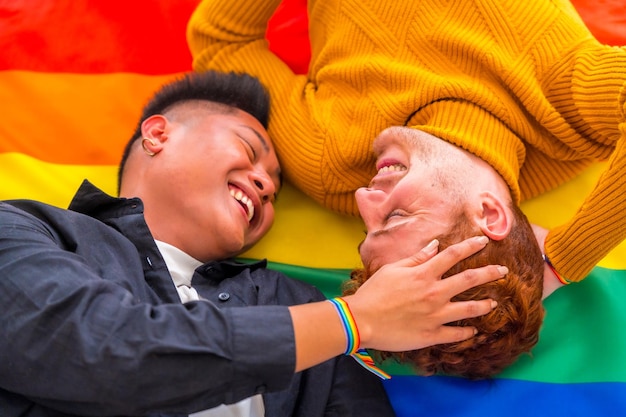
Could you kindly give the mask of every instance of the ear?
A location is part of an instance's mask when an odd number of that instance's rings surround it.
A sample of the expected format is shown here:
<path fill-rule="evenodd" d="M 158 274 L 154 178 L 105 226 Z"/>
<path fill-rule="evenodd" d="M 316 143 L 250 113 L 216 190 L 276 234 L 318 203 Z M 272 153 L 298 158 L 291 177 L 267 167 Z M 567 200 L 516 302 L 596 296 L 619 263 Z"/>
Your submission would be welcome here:
<path fill-rule="evenodd" d="M 162 145 L 167 139 L 166 131 L 169 123 L 166 117 L 162 115 L 153 115 L 144 120 L 141 125 L 142 138 L 150 139 L 143 144 L 148 148 L 148 149 L 156 154 L 162 150 Z"/>
<path fill-rule="evenodd" d="M 510 209 L 508 200 L 498 195 L 488 192 L 482 192 L 479 201 L 480 206 L 476 214 L 476 221 L 484 234 L 491 239 L 496 241 L 504 239 L 510 233 L 513 220 L 513 214 Z"/>

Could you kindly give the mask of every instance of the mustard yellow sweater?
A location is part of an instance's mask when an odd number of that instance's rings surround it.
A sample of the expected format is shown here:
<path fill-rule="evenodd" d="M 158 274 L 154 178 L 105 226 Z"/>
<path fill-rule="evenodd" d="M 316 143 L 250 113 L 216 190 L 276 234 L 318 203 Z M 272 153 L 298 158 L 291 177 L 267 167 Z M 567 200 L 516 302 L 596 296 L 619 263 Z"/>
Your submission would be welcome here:
<path fill-rule="evenodd" d="M 573 282 L 583 279 L 594 265 L 626 237 L 626 131 L 625 112 L 626 49 L 600 45 L 590 34 L 571 5 L 567 1 L 513 0 L 313 0 L 308 3 L 312 57 L 308 75 L 296 75 L 277 57 L 269 51 L 265 38 L 266 24 L 281 0 L 203 0 L 189 22 L 188 39 L 196 70 L 211 69 L 246 72 L 256 76 L 268 87 L 272 98 L 269 132 L 274 142 L 287 179 L 326 207 L 342 213 L 358 214 L 353 195 L 356 188 L 367 184 L 374 173 L 374 160 L 371 149 L 372 140 L 382 129 L 394 125 L 414 126 L 463 147 L 490 163 L 506 179 L 517 202 L 544 192 L 572 178 L 593 160 L 611 160 L 595 189 L 572 219 L 549 233 L 545 249 L 558 271 Z"/>

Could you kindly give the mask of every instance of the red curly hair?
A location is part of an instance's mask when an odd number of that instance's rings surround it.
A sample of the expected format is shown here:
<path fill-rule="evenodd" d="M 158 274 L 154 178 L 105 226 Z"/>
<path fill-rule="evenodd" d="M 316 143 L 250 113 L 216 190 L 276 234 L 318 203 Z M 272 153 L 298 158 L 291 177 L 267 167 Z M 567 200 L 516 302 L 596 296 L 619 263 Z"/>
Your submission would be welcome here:
<path fill-rule="evenodd" d="M 498 306 L 491 312 L 483 316 L 459 321 L 449 324 L 475 326 L 478 330 L 478 335 L 460 342 L 437 345 L 417 350 L 398 353 L 376 352 L 380 359 L 394 358 L 402 363 L 412 363 L 420 375 L 444 374 L 461 376 L 473 379 L 484 379 L 499 373 L 518 359 L 521 354 L 528 352 L 537 343 L 544 314 L 542 302 L 543 276 L 544 266 L 539 247 L 528 220 L 518 207 L 512 206 L 514 217 L 514 225 L 509 235 L 503 240 L 490 242 L 483 250 L 460 262 L 444 274 L 443 279 L 467 269 L 493 264 L 507 265 L 509 273 L 502 279 L 472 288 L 456 296 L 453 300 L 473 300 L 491 298 L 498 302 Z M 440 250 L 473 235 L 481 235 L 480 231 L 471 229 L 469 220 L 463 214 L 451 233 L 440 237 Z M 374 271 L 359 269 L 352 272 L 351 278 L 344 287 L 344 294 L 353 293 Z"/>

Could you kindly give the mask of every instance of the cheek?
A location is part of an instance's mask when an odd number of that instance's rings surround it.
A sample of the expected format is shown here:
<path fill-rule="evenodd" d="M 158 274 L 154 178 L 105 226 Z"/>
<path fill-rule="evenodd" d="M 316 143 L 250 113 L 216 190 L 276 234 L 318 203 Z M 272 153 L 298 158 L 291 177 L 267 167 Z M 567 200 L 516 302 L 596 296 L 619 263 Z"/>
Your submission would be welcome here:
<path fill-rule="evenodd" d="M 404 238 L 398 237 L 392 240 L 384 241 L 370 242 L 366 239 L 361 246 L 359 250 L 363 265 L 372 272 L 377 270 L 382 266 L 407 258 L 416 254 L 421 250 L 422 246 L 413 241 L 409 241 Z"/>
<path fill-rule="evenodd" d="M 378 247 L 379 245 L 366 238 L 360 246 L 359 251 L 360 256 L 365 269 L 372 273 L 378 270 L 382 266 L 389 263 L 386 259 L 386 255 L 382 249 Z"/>
<path fill-rule="evenodd" d="M 266 204 L 263 209 L 263 218 L 262 222 L 259 226 L 257 233 L 262 237 L 270 230 L 274 222 L 275 214 L 274 207 L 270 204 Z"/>
<path fill-rule="evenodd" d="M 268 203 L 266 206 L 264 215 L 264 222 L 266 229 L 266 233 L 271 228 L 274 222 L 275 216 L 275 211 L 273 205 L 272 205 Z"/>

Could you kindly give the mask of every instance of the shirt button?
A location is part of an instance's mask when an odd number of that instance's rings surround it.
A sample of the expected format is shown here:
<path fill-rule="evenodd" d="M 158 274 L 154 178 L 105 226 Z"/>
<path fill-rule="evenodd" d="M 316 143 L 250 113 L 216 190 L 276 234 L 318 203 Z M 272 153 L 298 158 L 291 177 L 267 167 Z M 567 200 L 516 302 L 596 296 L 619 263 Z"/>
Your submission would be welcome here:
<path fill-rule="evenodd" d="M 229 300 L 230 296 L 230 294 L 226 292 L 223 292 L 218 295 L 218 299 L 221 301 L 225 301 Z"/>

